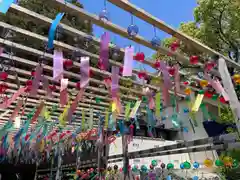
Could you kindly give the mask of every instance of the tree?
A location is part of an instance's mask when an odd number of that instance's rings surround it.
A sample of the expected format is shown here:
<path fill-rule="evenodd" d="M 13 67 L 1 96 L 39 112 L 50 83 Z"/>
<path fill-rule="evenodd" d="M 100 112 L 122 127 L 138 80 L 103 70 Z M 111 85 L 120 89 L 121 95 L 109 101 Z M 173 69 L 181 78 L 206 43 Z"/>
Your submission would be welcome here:
<path fill-rule="evenodd" d="M 236 61 L 240 60 L 239 58 L 240 34 L 240 9 L 239 0 L 198 0 L 198 6 L 194 10 L 194 17 L 195 21 L 193 22 L 181 23 L 179 30 L 191 37 L 203 43 L 217 51 L 223 54 L 228 56 L 232 59 Z M 200 53 L 191 47 L 184 43 L 185 44 L 181 44 L 180 51 L 187 55 L 199 54 Z M 176 39 L 172 37 L 163 40 L 163 44 L 167 47 Z M 158 57 L 159 54 L 153 56 Z"/>

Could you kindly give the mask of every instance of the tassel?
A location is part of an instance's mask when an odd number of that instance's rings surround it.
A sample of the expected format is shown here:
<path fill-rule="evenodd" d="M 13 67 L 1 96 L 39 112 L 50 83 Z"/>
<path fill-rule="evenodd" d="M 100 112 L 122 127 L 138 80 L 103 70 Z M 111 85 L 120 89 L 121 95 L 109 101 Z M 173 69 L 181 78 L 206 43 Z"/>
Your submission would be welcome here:
<path fill-rule="evenodd" d="M 82 132 L 86 131 L 85 130 L 85 113 L 83 109 L 82 110 L 82 119 L 81 124 Z"/>
<path fill-rule="evenodd" d="M 158 92 L 155 97 L 155 113 L 156 117 L 160 117 L 161 101 L 160 103 L 161 99 L 161 95 L 160 92 Z"/>
<path fill-rule="evenodd" d="M 131 102 L 128 102 L 125 108 L 125 121 L 128 121 L 129 119 L 130 112 L 131 108 Z"/>

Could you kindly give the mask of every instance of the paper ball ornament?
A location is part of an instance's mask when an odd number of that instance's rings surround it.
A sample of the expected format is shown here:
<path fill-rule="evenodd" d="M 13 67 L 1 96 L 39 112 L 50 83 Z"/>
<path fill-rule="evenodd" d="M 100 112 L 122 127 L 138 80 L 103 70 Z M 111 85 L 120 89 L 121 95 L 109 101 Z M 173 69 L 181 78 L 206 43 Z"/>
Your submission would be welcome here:
<path fill-rule="evenodd" d="M 163 168 L 164 170 L 166 166 L 163 162 L 161 165 L 162 170 Z"/>
<path fill-rule="evenodd" d="M 99 17 L 99 19 L 103 21 L 109 21 L 109 14 L 107 10 L 105 9 L 104 9 L 100 12 Z"/>
<path fill-rule="evenodd" d="M 156 165 L 157 167 L 157 161 L 156 160 L 152 160 L 151 165 L 155 167 Z"/>
<path fill-rule="evenodd" d="M 218 159 L 218 160 L 215 161 L 215 165 L 218 167 L 223 166 L 223 161 Z"/>
<path fill-rule="evenodd" d="M 0 80 L 4 81 L 5 80 L 8 78 L 8 73 L 6 72 L 0 72 Z"/>
<path fill-rule="evenodd" d="M 190 162 L 186 161 L 185 163 L 184 161 L 184 168 L 186 169 L 190 169 L 191 167 L 191 166 Z"/>
<path fill-rule="evenodd" d="M 195 56 L 191 56 L 190 59 L 190 64 L 193 64 L 194 65 L 198 63 L 199 59 L 199 57 L 194 55 Z"/>
<path fill-rule="evenodd" d="M 136 165 L 135 164 L 132 168 L 133 173 L 134 172 L 137 172 L 138 170 L 138 166 Z"/>
<path fill-rule="evenodd" d="M 140 79 L 146 79 L 147 77 L 147 73 L 144 71 L 142 71 L 138 73 L 139 80 Z"/>
<path fill-rule="evenodd" d="M 198 176 L 194 176 L 193 179 L 194 180 L 199 180 L 199 177 Z"/>
<path fill-rule="evenodd" d="M 157 36 L 153 37 L 153 39 L 151 41 L 152 46 L 156 48 L 159 48 L 161 46 L 161 42 L 160 38 L 159 38 Z"/>
<path fill-rule="evenodd" d="M 168 171 L 169 169 L 173 169 L 174 167 L 175 166 L 171 163 L 168 163 L 167 166 Z"/>
<path fill-rule="evenodd" d="M 201 80 L 200 82 L 200 86 L 203 88 L 207 86 L 208 85 L 208 81 L 206 80 Z"/>
<path fill-rule="evenodd" d="M 205 159 L 203 163 L 206 167 L 212 167 L 213 165 L 213 161 L 210 159 Z"/>
<path fill-rule="evenodd" d="M 174 76 L 175 72 L 175 68 L 171 67 L 168 69 L 169 74 L 172 76 Z"/>
<path fill-rule="evenodd" d="M 145 54 L 142 52 L 138 52 L 135 56 L 134 58 L 136 61 L 143 62 L 145 59 Z"/>
<path fill-rule="evenodd" d="M 186 88 L 184 91 L 184 92 L 186 95 L 190 95 L 191 93 L 191 89 L 190 88 Z"/>
<path fill-rule="evenodd" d="M 154 169 L 154 166 L 153 165 L 149 165 L 150 170 L 151 169 Z"/>
<path fill-rule="evenodd" d="M 180 169 L 184 169 L 184 163 L 181 163 L 180 165 Z"/>
<path fill-rule="evenodd" d="M 148 168 L 147 170 L 147 166 L 143 165 L 141 167 L 141 171 L 143 172 L 147 172 Z"/>
<path fill-rule="evenodd" d="M 194 168 L 197 169 L 199 168 L 200 164 L 198 162 L 194 162 L 193 165 Z"/>
<path fill-rule="evenodd" d="M 131 24 L 127 29 L 128 34 L 130 37 L 134 37 L 138 34 L 139 30 L 138 26 L 133 24 Z"/>
<path fill-rule="evenodd" d="M 159 69 L 160 67 L 160 61 L 156 61 L 154 64 L 154 68 Z"/>
<path fill-rule="evenodd" d="M 232 158 L 228 156 L 225 156 L 223 159 L 224 164 L 225 163 L 232 162 Z"/>

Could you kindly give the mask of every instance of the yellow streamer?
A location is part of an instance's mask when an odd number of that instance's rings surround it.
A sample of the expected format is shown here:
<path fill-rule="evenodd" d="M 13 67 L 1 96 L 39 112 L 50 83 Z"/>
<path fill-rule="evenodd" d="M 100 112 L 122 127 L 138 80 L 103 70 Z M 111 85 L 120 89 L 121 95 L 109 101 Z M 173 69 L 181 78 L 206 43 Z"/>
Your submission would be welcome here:
<path fill-rule="evenodd" d="M 60 116 L 59 119 L 60 125 L 65 126 L 66 126 L 66 121 L 67 121 L 66 117 L 67 119 L 68 110 L 70 107 L 71 103 L 70 101 L 64 109 L 63 112 Z"/>
<path fill-rule="evenodd" d="M 192 107 L 192 112 L 197 112 L 198 111 L 203 99 L 204 95 L 205 94 L 198 94 L 194 103 Z"/>
<path fill-rule="evenodd" d="M 160 103 L 161 99 L 161 95 L 159 91 L 156 95 L 155 100 L 155 113 L 156 117 L 160 117 L 160 107 L 161 109 L 160 105 L 161 107 Z"/>
<path fill-rule="evenodd" d="M 43 139 L 40 143 L 39 147 L 39 151 L 42 152 L 43 152 L 44 148 L 44 141 Z"/>
<path fill-rule="evenodd" d="M 112 112 L 115 112 L 117 110 L 117 106 L 115 102 L 112 102 Z"/>
<path fill-rule="evenodd" d="M 106 109 L 105 122 L 104 128 L 107 130 L 108 128 L 109 114 L 109 111 L 107 110 Z"/>
<path fill-rule="evenodd" d="M 128 102 L 125 108 L 125 120 L 128 121 L 129 116 L 131 109 L 131 104 L 132 103 Z"/>
<path fill-rule="evenodd" d="M 135 104 L 129 116 L 129 117 L 134 118 L 139 108 L 142 101 L 143 100 L 138 100 Z"/>
<path fill-rule="evenodd" d="M 82 119 L 81 124 L 82 132 L 86 131 L 85 130 L 85 113 L 83 109 L 82 110 Z"/>

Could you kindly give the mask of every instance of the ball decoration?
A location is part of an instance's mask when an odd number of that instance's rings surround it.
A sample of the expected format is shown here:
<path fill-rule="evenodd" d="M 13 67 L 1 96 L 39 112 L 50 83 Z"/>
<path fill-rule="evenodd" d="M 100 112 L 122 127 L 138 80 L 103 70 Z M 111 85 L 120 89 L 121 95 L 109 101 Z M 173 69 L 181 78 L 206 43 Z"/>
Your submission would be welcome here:
<path fill-rule="evenodd" d="M 218 167 L 223 166 L 224 165 L 222 160 L 219 159 L 215 161 L 215 165 Z"/>
<path fill-rule="evenodd" d="M 105 9 L 104 9 L 100 12 L 99 17 L 99 19 L 103 21 L 109 21 L 109 14 L 107 10 Z"/>
<path fill-rule="evenodd" d="M 199 180 L 199 177 L 198 176 L 194 176 L 193 179 L 194 180 Z"/>
<path fill-rule="evenodd" d="M 198 162 L 194 162 L 193 165 L 194 168 L 197 169 L 199 168 L 200 164 Z"/>
<path fill-rule="evenodd" d="M 149 166 L 150 169 L 154 169 L 154 167 L 151 163 Z"/>
<path fill-rule="evenodd" d="M 146 165 L 142 165 L 141 167 L 141 171 L 145 173 L 148 171 L 146 170 L 148 170 Z"/>
<path fill-rule="evenodd" d="M 184 164 L 184 168 L 186 169 L 190 169 L 191 167 L 191 163 L 187 161 L 185 161 Z"/>
<path fill-rule="evenodd" d="M 213 161 L 210 159 L 208 158 L 204 160 L 203 164 L 207 167 L 209 168 L 213 166 Z"/>
<path fill-rule="evenodd" d="M 155 61 L 154 66 L 154 68 L 159 69 L 161 65 L 160 62 L 161 61 Z"/>
<path fill-rule="evenodd" d="M 163 163 L 161 163 L 161 168 L 164 169 L 165 169 L 166 165 Z"/>
<path fill-rule="evenodd" d="M 0 72 L 0 80 L 4 81 L 5 80 L 8 78 L 8 73 L 6 72 Z"/>
<path fill-rule="evenodd" d="M 137 172 L 138 170 L 138 166 L 136 165 L 135 164 L 132 168 L 133 173 L 134 172 Z"/>
<path fill-rule="evenodd" d="M 134 58 L 135 60 L 140 62 L 144 62 L 145 58 L 145 54 L 143 52 L 140 52 L 136 53 L 136 54 Z"/>
<path fill-rule="evenodd" d="M 184 169 L 184 163 L 181 163 L 180 165 L 180 169 Z"/>
<path fill-rule="evenodd" d="M 174 76 L 175 72 L 175 68 L 174 67 L 170 67 L 168 70 L 169 74 L 172 76 Z"/>
<path fill-rule="evenodd" d="M 223 159 L 224 164 L 227 163 L 232 162 L 232 158 L 228 156 L 225 156 Z"/>
<path fill-rule="evenodd" d="M 132 25 L 128 26 L 127 30 L 128 34 L 132 39 L 134 37 L 138 34 L 139 30 L 139 29 L 137 25 L 131 24 Z"/>
<path fill-rule="evenodd" d="M 156 165 L 157 167 L 158 162 L 157 164 L 157 160 L 152 160 L 151 163 L 151 165 L 155 167 Z"/>
<path fill-rule="evenodd" d="M 199 57 L 194 55 L 190 57 L 190 64 L 196 65 L 199 61 Z"/>
<path fill-rule="evenodd" d="M 151 41 L 152 46 L 156 48 L 159 48 L 161 45 L 161 41 L 159 37 L 156 36 L 155 35 Z"/>
<path fill-rule="evenodd" d="M 200 82 L 200 86 L 203 88 L 207 87 L 208 83 L 208 81 L 206 80 L 201 80 Z"/>
<path fill-rule="evenodd" d="M 170 169 L 174 169 L 174 164 L 172 163 L 168 163 L 167 165 L 167 169 L 170 170 Z"/>
<path fill-rule="evenodd" d="M 185 88 L 184 92 L 186 95 L 190 95 L 191 93 L 191 89 L 189 88 Z"/>

